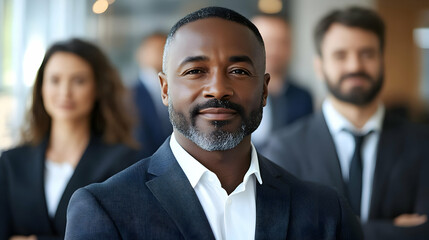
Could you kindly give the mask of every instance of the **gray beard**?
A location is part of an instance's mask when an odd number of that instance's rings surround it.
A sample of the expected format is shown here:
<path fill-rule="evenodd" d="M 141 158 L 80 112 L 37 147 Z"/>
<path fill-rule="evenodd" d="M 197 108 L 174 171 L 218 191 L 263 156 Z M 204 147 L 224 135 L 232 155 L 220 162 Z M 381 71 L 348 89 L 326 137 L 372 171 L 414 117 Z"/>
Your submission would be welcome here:
<path fill-rule="evenodd" d="M 171 122 L 174 128 L 178 130 L 182 134 L 198 146 L 203 149 L 207 151 L 223 151 L 232 149 L 236 147 L 243 140 L 246 135 L 245 126 L 246 125 L 242 124 L 240 129 L 235 132 L 229 132 L 218 129 L 210 133 L 206 134 L 202 132 L 195 128 L 194 124 L 189 124 L 186 120 L 184 115 L 175 111 L 171 103 L 169 103 L 168 109 Z"/>
<path fill-rule="evenodd" d="M 245 136 L 244 131 L 244 126 L 242 125 L 240 131 L 233 133 L 228 132 L 220 130 L 213 132 L 209 134 L 204 134 L 192 127 L 187 132 L 187 137 L 201 148 L 207 151 L 223 151 L 235 148 L 242 141 Z"/>

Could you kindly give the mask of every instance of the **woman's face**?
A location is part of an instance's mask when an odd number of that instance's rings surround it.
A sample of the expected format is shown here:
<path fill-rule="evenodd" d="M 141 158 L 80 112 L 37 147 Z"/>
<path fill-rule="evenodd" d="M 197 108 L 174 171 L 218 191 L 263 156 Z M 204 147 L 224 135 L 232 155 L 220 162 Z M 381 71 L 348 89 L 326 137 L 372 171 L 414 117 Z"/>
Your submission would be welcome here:
<path fill-rule="evenodd" d="M 89 120 L 91 112 L 93 108 L 96 97 L 96 90 L 94 74 L 89 63 L 80 57 L 72 53 L 64 52 L 55 52 L 48 61 L 45 68 L 42 87 L 42 96 L 45 109 L 52 119 L 52 121 L 74 121 Z"/>

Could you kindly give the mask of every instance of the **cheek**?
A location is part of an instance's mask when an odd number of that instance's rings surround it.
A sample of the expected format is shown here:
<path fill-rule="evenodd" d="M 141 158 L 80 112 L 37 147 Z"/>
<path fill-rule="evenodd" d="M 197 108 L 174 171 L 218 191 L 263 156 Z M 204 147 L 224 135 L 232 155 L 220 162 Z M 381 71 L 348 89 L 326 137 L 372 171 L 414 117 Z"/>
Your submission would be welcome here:
<path fill-rule="evenodd" d="M 184 97 L 186 96 L 184 93 L 182 94 L 177 95 L 177 94 L 170 93 L 168 100 L 168 105 L 173 107 L 174 111 L 180 113 L 187 115 L 194 103 L 187 98 Z"/>
<path fill-rule="evenodd" d="M 242 86 L 240 89 L 239 87 L 240 93 L 237 93 L 243 101 L 244 102 L 240 103 L 245 108 L 247 108 L 253 110 L 260 107 L 261 103 L 263 100 L 264 87 L 262 84 L 258 84 L 255 86 L 256 85 L 250 86 Z"/>
<path fill-rule="evenodd" d="M 77 100 L 87 109 L 92 109 L 93 106 L 96 99 L 96 93 L 95 86 L 89 86 L 87 87 L 82 89 L 78 89 L 77 94 Z"/>
<path fill-rule="evenodd" d="M 372 62 L 368 63 L 366 68 L 368 72 L 374 79 L 378 77 L 379 76 L 381 71 L 382 71 L 381 67 L 381 63 L 377 61 L 378 62 Z"/>
<path fill-rule="evenodd" d="M 43 104 L 44 104 L 45 108 L 49 108 L 53 103 L 55 100 L 55 96 L 56 90 L 53 86 L 44 84 L 42 86 L 41 92 Z"/>
<path fill-rule="evenodd" d="M 168 93 L 169 101 L 173 103 L 173 105 L 178 106 L 179 104 L 189 106 L 198 99 L 198 97 L 202 96 L 202 88 L 200 84 L 199 83 L 198 85 L 196 80 L 194 84 L 190 83 L 174 84 L 169 84 Z"/>
<path fill-rule="evenodd" d="M 329 80 L 332 81 L 337 82 L 337 81 L 340 77 L 342 73 L 342 66 L 341 64 L 329 61 L 328 61 L 323 65 L 323 69 L 324 73 Z"/>

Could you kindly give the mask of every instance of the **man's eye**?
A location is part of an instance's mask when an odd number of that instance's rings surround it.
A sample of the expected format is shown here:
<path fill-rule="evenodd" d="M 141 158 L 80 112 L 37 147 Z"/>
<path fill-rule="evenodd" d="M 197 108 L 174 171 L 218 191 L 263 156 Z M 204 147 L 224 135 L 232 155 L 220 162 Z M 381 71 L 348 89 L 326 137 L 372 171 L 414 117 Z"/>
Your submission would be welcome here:
<path fill-rule="evenodd" d="M 184 75 L 193 74 L 199 74 L 203 73 L 203 71 L 199 69 L 194 69 L 186 71 Z"/>
<path fill-rule="evenodd" d="M 337 60 L 344 60 L 346 56 L 344 53 L 336 53 L 335 55 L 334 53 L 334 58 Z"/>
<path fill-rule="evenodd" d="M 371 51 L 365 51 L 361 53 L 361 55 L 362 57 L 367 59 L 371 59 L 375 57 L 375 52 Z"/>
<path fill-rule="evenodd" d="M 247 71 L 242 69 L 234 69 L 230 72 L 234 74 L 245 75 L 249 75 L 251 74 Z"/>

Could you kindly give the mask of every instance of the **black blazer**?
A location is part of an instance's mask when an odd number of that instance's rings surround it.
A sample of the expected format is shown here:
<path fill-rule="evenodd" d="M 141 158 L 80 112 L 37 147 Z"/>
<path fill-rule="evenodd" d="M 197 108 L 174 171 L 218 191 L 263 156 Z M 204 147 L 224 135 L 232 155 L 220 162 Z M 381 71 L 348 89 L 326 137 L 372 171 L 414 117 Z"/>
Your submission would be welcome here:
<path fill-rule="evenodd" d="M 66 211 L 70 197 L 76 189 L 87 185 L 91 183 L 103 181 L 109 177 L 137 161 L 137 152 L 123 145 L 116 144 L 114 145 L 106 144 L 98 137 L 92 136 L 88 145 L 69 182 L 66 187 L 58 206 L 55 216 L 53 219 L 48 215 L 45 196 L 44 182 L 45 162 L 45 154 L 48 141 L 44 141 L 38 146 L 25 145 L 5 152 L 4 151 L 0 159 L 0 240 L 5 240 L 14 235 L 37 235 L 38 239 L 62 239 L 65 233 L 66 219 Z"/>
<path fill-rule="evenodd" d="M 136 164 L 100 184 L 93 184 L 78 190 L 71 198 L 67 216 L 68 222 L 66 232 L 66 240 L 97 239 L 215 239 L 203 209 L 195 192 L 173 154 L 169 146 L 169 138 L 152 157 L 140 161 Z M 257 184 L 256 191 L 256 230 L 255 239 L 361 239 L 360 228 L 356 218 L 344 200 L 332 189 L 313 184 L 305 183 L 297 179 L 263 157 L 258 155 L 263 185 Z"/>
<path fill-rule="evenodd" d="M 412 213 L 429 214 L 429 136 L 427 127 L 413 125 L 388 115 L 386 115 L 384 120 L 378 148 L 369 216 L 369 221 L 363 225 L 364 234 L 366 239 L 429 239 L 429 222 L 417 227 L 405 228 L 395 227 L 391 221 L 397 216 L 406 213 Z M 272 137 L 264 150 L 263 154 L 301 179 L 316 182 L 334 187 L 345 196 L 345 187 L 342 176 L 340 165 L 333 140 L 322 113 L 317 113 L 281 131 Z"/>

